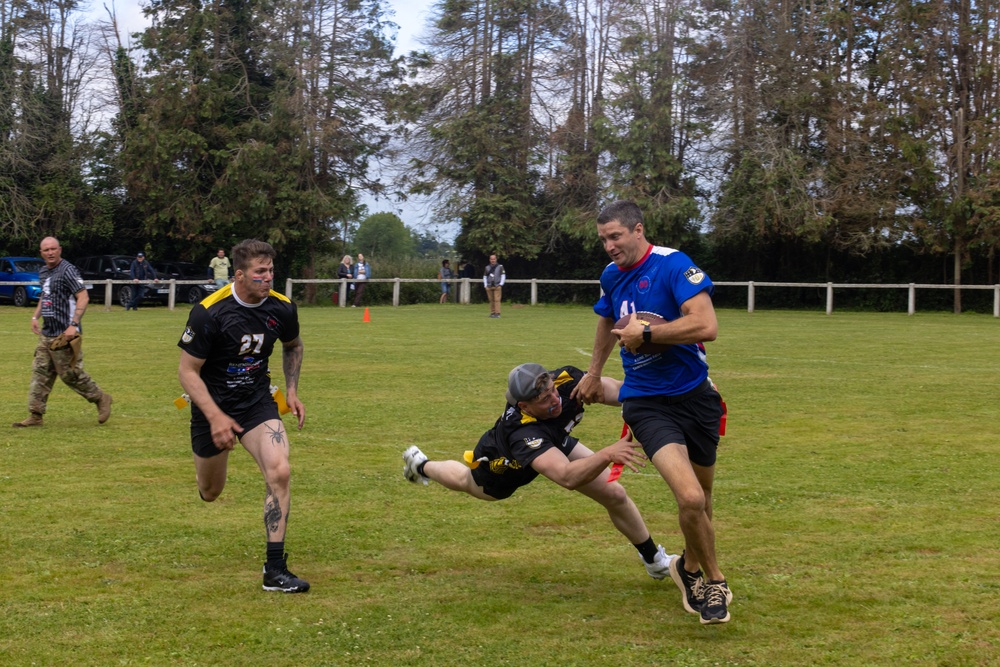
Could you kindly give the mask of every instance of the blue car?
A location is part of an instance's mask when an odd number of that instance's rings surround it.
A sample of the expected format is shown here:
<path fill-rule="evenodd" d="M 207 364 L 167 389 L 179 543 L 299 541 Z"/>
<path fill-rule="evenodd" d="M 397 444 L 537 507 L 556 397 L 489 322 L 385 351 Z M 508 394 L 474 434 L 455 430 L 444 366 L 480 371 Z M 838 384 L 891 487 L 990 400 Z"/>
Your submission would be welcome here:
<path fill-rule="evenodd" d="M 11 299 L 16 306 L 26 307 L 39 299 L 41 288 L 37 283 L 39 279 L 39 271 L 46 265 L 42 258 L 22 257 L 2 257 L 0 261 L 0 282 L 26 282 L 33 281 L 37 284 L 29 285 L 0 285 L 0 299 Z"/>

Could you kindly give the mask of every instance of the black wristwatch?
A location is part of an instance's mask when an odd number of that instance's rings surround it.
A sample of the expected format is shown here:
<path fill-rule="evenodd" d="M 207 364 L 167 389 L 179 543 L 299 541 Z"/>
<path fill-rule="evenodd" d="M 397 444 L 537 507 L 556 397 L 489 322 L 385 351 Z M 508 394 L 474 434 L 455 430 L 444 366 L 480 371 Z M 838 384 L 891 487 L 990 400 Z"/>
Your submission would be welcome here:
<path fill-rule="evenodd" d="M 643 330 L 642 338 L 645 343 L 651 343 L 651 331 L 650 324 L 645 324 Z"/>
<path fill-rule="evenodd" d="M 71 320 L 70 325 L 75 327 L 79 329 L 80 325 L 78 321 L 72 321 Z"/>

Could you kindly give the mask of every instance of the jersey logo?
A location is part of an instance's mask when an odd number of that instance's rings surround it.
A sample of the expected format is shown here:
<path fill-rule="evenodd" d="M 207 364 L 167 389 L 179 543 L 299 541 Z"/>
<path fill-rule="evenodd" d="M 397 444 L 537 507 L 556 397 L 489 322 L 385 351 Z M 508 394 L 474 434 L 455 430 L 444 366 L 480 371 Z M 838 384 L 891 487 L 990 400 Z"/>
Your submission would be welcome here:
<path fill-rule="evenodd" d="M 524 441 L 526 446 L 532 449 L 537 449 L 542 444 L 543 440 L 542 438 L 525 438 Z"/>
<path fill-rule="evenodd" d="M 705 275 L 699 268 L 692 266 L 684 274 L 685 278 L 693 285 L 699 285 L 705 279 Z"/>
<path fill-rule="evenodd" d="M 637 282 L 636 287 L 638 293 L 643 294 L 647 293 L 649 291 L 651 284 L 651 280 L 648 275 L 643 275 L 645 276 L 641 276 Z"/>
<path fill-rule="evenodd" d="M 191 328 L 192 327 L 186 327 L 182 335 L 181 339 L 183 343 L 187 344 L 191 342 L 194 338 L 195 334 Z"/>

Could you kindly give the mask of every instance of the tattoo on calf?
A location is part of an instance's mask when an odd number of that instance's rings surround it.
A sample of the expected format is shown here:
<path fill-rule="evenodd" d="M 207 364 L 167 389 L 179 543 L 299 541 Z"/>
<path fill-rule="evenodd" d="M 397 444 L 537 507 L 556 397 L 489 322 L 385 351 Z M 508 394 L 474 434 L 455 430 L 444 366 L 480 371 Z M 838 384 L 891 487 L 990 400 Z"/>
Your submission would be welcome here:
<path fill-rule="evenodd" d="M 277 532 L 282 517 L 282 513 L 280 505 L 270 486 L 267 484 L 266 489 L 264 513 L 264 520 L 266 532 L 270 535 Z"/>

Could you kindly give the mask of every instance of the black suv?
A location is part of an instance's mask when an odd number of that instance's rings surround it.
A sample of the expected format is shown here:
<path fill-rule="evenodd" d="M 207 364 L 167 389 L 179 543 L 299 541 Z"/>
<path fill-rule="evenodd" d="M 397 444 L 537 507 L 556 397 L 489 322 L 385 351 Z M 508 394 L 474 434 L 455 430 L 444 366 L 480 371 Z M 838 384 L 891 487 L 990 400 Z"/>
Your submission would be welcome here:
<path fill-rule="evenodd" d="M 166 262 L 153 262 L 153 266 L 161 281 L 174 279 L 179 281 L 198 280 L 204 280 L 205 284 L 197 285 L 177 284 L 176 289 L 176 302 L 187 302 L 193 304 L 198 303 L 208 295 L 218 289 L 215 283 L 208 278 L 208 267 L 189 262 L 182 262 L 168 261 Z"/>
<path fill-rule="evenodd" d="M 104 301 L 105 291 L 103 280 L 131 280 L 129 269 L 134 257 L 126 255 L 99 255 L 79 258 L 72 262 L 80 272 L 91 300 Z M 167 303 L 169 296 L 169 286 L 163 282 L 164 277 L 157 275 L 162 282 L 148 284 L 144 300 Z M 112 299 L 125 307 L 130 303 L 133 295 L 134 284 L 112 284 Z"/>

